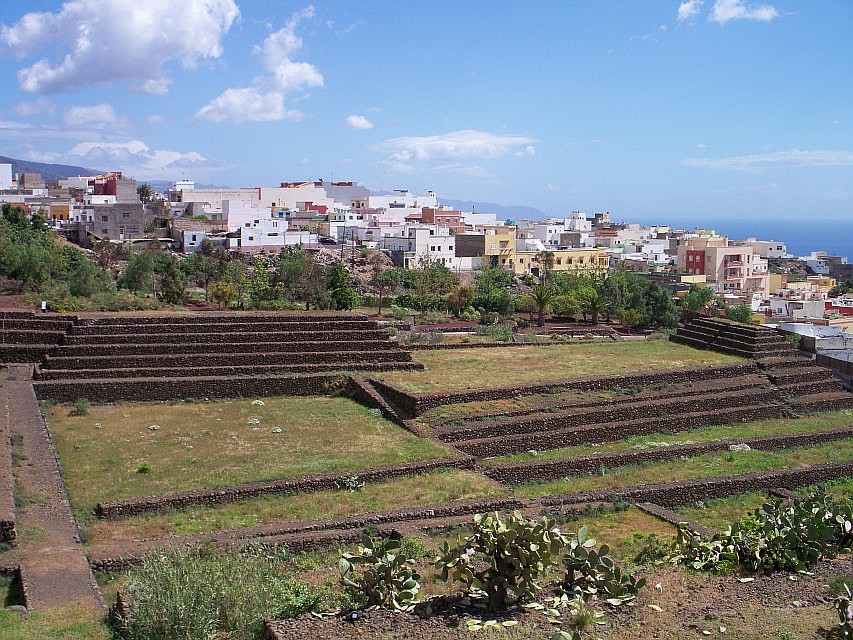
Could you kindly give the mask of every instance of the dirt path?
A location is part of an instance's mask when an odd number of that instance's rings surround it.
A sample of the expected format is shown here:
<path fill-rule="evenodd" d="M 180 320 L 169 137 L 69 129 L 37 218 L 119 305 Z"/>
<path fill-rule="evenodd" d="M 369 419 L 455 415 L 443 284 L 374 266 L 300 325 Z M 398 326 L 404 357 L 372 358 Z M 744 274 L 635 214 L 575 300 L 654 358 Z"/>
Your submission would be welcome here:
<path fill-rule="evenodd" d="M 17 544 L 28 607 L 35 610 L 70 604 L 80 605 L 98 612 L 103 612 L 103 603 L 78 537 L 77 529 L 61 476 L 52 440 L 43 420 L 29 378 L 29 367 L 10 367 L 0 386 L 0 407 L 19 461 L 13 468 L 13 478 L 15 483 Z"/>

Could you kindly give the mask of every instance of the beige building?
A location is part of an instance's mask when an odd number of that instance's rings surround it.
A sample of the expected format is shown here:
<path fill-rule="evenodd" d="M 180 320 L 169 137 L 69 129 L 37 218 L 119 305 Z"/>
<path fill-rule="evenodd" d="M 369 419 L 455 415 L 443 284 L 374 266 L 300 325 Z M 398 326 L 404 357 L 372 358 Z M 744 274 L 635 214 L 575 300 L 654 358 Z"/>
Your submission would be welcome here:
<path fill-rule="evenodd" d="M 516 226 L 496 226 L 482 228 L 485 235 L 484 264 L 490 264 L 513 272 L 518 275 L 528 275 L 539 276 L 541 271 L 540 251 L 521 250 L 516 239 Z M 592 248 L 549 249 L 554 256 L 554 271 L 578 271 L 596 273 L 605 272 L 609 266 L 609 257 L 602 250 Z"/>
<path fill-rule="evenodd" d="M 731 246 L 726 236 L 703 236 L 690 238 L 678 247 L 678 267 L 680 272 L 692 275 L 705 275 L 708 283 L 713 283 L 717 292 L 737 294 L 759 293 L 763 299 L 767 299 L 770 292 L 770 285 L 767 259 L 760 256 L 758 252 L 750 245 Z"/>

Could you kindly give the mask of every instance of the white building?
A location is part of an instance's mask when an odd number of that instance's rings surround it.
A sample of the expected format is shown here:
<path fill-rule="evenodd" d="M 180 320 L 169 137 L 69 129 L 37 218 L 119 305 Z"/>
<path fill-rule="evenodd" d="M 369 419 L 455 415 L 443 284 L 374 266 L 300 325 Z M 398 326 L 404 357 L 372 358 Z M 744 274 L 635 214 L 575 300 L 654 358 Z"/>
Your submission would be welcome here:
<path fill-rule="evenodd" d="M 455 236 L 451 235 L 447 228 L 436 227 L 435 225 L 411 224 L 403 227 L 401 235 L 390 235 L 382 238 L 381 247 L 390 251 L 402 253 L 402 267 L 416 268 L 422 259 L 438 262 L 454 270 L 462 264 L 455 256 Z"/>
<path fill-rule="evenodd" d="M 0 190 L 11 189 L 13 185 L 12 174 L 12 165 L 9 163 L 0 164 Z"/>

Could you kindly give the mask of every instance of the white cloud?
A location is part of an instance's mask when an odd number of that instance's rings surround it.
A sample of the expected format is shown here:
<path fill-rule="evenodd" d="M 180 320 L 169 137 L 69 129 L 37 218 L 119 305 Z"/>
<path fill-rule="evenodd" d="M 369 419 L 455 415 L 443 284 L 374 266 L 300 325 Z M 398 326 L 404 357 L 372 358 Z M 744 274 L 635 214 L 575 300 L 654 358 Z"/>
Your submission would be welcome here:
<path fill-rule="evenodd" d="M 180 61 L 185 68 L 194 68 L 200 59 L 220 57 L 222 50 L 220 41 L 240 14 L 234 0 L 144 0 L 68 0 L 57 13 L 42 12 L 25 14 L 15 25 L 0 27 L 0 43 L 20 58 L 44 51 L 56 52 L 56 60 L 43 58 L 17 72 L 20 88 L 25 91 L 49 94 L 65 92 L 90 84 L 130 81 L 137 90 L 157 94 L 165 93 L 170 82 L 164 68 L 170 61 Z"/>
<path fill-rule="evenodd" d="M 528 145 L 537 141 L 530 137 L 511 134 L 493 134 L 488 132 L 473 130 L 464 130 L 433 136 L 413 136 L 390 139 L 371 146 L 372 150 L 389 154 L 389 162 L 409 165 L 413 162 L 427 162 L 450 160 L 489 160 L 498 158 L 507 154 L 515 148 Z"/>
<path fill-rule="evenodd" d="M 286 110 L 284 103 L 284 97 L 282 93 L 275 91 L 264 92 L 254 87 L 228 89 L 198 111 L 196 117 L 203 120 L 218 122 L 229 120 L 239 123 L 251 122 L 277 121 L 286 119 L 299 120 L 303 114 L 297 110 Z"/>
<path fill-rule="evenodd" d="M 704 158 L 690 158 L 679 161 L 682 165 L 705 168 L 740 171 L 745 172 L 755 172 L 775 168 L 793 167 L 834 166 L 853 166 L 853 152 L 843 151 L 805 151 L 796 149 L 787 151 L 764 154 L 749 155 L 718 159 Z"/>
<path fill-rule="evenodd" d="M 374 127 L 374 124 L 365 117 L 360 115 L 351 115 L 346 118 L 345 122 L 347 127 L 354 129 L 358 129 L 362 130 L 366 129 L 370 129 Z"/>
<path fill-rule="evenodd" d="M 63 117 L 63 123 L 66 127 L 79 128 L 111 129 L 120 128 L 124 128 L 128 124 L 126 119 L 118 116 L 115 112 L 113 106 L 107 103 L 97 104 L 99 105 L 85 106 L 78 106 L 70 108 L 66 111 Z"/>
<path fill-rule="evenodd" d="M 288 93 L 324 86 L 324 78 L 315 66 L 306 62 L 295 62 L 291 57 L 302 48 L 302 39 L 295 33 L 300 22 L 314 17 L 314 8 L 310 6 L 293 14 L 282 29 L 271 34 L 260 44 L 253 47 L 253 53 L 260 58 L 265 74 L 254 79 L 249 86 L 227 89 L 195 114 L 198 119 L 220 122 L 227 120 L 238 122 L 278 121 L 286 119 L 297 120 L 304 114 L 296 110 L 288 110 L 285 106 L 284 97 Z"/>
<path fill-rule="evenodd" d="M 536 150 L 534 146 L 528 145 L 524 150 L 515 152 L 515 156 L 519 157 L 533 156 L 536 154 Z"/>
<path fill-rule="evenodd" d="M 772 5 L 747 6 L 743 4 L 743 0 L 715 0 L 710 14 L 707 20 L 716 22 L 723 25 L 732 20 L 747 20 L 768 21 L 772 20 L 780 15 L 777 9 Z"/>
<path fill-rule="evenodd" d="M 695 18 L 700 12 L 700 8 L 703 4 L 703 0 L 687 0 L 679 5 L 677 12 L 677 21 L 680 22 L 689 21 Z"/>
<path fill-rule="evenodd" d="M 33 101 L 19 103 L 11 107 L 11 111 L 17 115 L 26 118 L 41 115 L 47 115 L 52 116 L 55 112 L 56 106 L 51 100 L 44 98 L 39 98 Z"/>
<path fill-rule="evenodd" d="M 108 169 L 118 167 L 128 175 L 144 178 L 160 178 L 174 175 L 178 169 L 190 168 L 197 170 L 216 168 L 221 164 L 209 160 L 195 151 L 181 152 L 169 150 L 152 150 L 141 140 L 127 140 L 120 142 L 104 142 L 98 141 L 78 143 L 62 158 L 65 162 Z"/>

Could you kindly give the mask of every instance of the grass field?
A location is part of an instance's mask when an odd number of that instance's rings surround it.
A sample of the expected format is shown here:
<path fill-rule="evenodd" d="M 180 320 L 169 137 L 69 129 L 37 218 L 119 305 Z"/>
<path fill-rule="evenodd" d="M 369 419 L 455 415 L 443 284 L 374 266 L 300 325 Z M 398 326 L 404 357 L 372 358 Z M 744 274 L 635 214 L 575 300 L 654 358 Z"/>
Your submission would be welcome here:
<path fill-rule="evenodd" d="M 531 498 L 563 493 L 575 493 L 681 480 L 686 480 L 791 468 L 825 462 L 853 459 L 853 440 L 845 440 L 815 447 L 806 447 L 774 452 L 766 452 L 757 450 L 733 452 L 713 452 L 688 458 L 677 458 L 663 462 L 606 469 L 600 475 L 570 477 L 549 481 L 520 485 L 515 488 L 515 494 L 520 497 Z"/>
<path fill-rule="evenodd" d="M 740 358 L 709 351 L 698 350 L 664 340 L 648 340 L 640 342 L 575 344 L 484 349 L 415 351 L 412 358 L 424 364 L 424 371 L 395 371 L 382 373 L 380 377 L 390 383 L 412 392 L 456 391 L 472 388 L 484 388 L 599 375 L 616 375 L 624 373 L 737 362 Z"/>
<path fill-rule="evenodd" d="M 83 530 L 87 543 L 94 544 L 153 538 L 260 525 L 272 522 L 288 522 L 298 520 L 336 517 L 397 508 L 502 495 L 504 491 L 498 484 L 478 474 L 463 470 L 450 470 L 369 483 L 360 491 L 333 490 L 276 497 L 266 497 L 212 507 L 199 507 L 120 519 L 90 521 Z"/>
<path fill-rule="evenodd" d="M 818 413 L 794 419 L 784 418 L 742 423 L 735 423 L 716 425 L 670 434 L 661 433 L 641 436 L 635 436 L 612 442 L 580 445 L 558 449 L 539 451 L 535 454 L 524 452 L 481 460 L 484 465 L 510 464 L 620 452 L 659 446 L 707 442 L 728 439 L 753 438 L 774 435 L 793 435 L 853 426 L 853 410 L 842 410 L 841 411 Z"/>
<path fill-rule="evenodd" d="M 182 490 L 227 486 L 245 482 L 295 477 L 322 472 L 351 471 L 369 467 L 446 457 L 450 453 L 438 443 L 421 439 L 356 403 L 344 398 L 313 397 L 309 398 L 266 398 L 261 406 L 249 400 L 152 404 L 141 403 L 91 406 L 89 416 L 69 417 L 70 406 L 48 405 L 42 408 L 54 436 L 72 504 L 78 514 L 87 514 L 100 501 L 169 493 Z"/>

